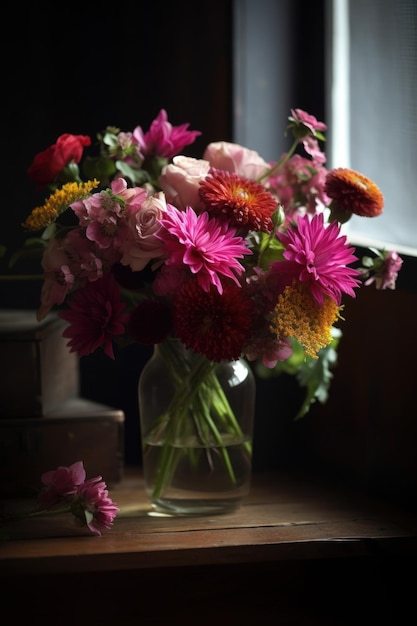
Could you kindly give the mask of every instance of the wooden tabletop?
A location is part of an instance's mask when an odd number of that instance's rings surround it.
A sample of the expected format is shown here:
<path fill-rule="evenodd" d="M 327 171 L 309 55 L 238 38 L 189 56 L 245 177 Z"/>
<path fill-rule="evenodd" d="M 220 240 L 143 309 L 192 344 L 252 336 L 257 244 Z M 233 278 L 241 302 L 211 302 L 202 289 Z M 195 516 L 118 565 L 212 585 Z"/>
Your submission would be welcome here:
<path fill-rule="evenodd" d="M 99 537 L 84 529 L 74 529 L 71 516 L 37 518 L 13 524 L 11 539 L 0 544 L 0 574 L 27 574 L 133 570 L 198 565 L 251 563 L 298 559 L 317 559 L 378 554 L 417 554 L 417 515 L 357 492 L 343 490 L 307 477 L 285 472 L 253 474 L 251 493 L 239 511 L 224 515 L 197 517 L 170 517 L 153 514 L 147 499 L 140 470 L 127 470 L 121 482 L 109 488 L 110 495 L 121 509 L 112 528 Z"/>

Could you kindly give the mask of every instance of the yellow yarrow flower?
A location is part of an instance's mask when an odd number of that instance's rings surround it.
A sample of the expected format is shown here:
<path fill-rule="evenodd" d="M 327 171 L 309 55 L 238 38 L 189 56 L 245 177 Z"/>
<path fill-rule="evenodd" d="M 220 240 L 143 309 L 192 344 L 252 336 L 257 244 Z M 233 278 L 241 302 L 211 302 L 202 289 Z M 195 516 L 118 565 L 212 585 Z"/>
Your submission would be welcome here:
<path fill-rule="evenodd" d="M 55 221 L 72 203 L 85 199 L 91 192 L 95 188 L 99 185 L 99 181 L 95 179 L 94 180 L 80 183 L 74 182 L 67 183 L 53 193 L 49 197 L 43 205 L 32 210 L 31 214 L 27 218 L 22 224 L 23 228 L 34 231 L 40 230 L 44 228 Z"/>
<path fill-rule="evenodd" d="M 295 338 L 303 347 L 306 354 L 314 359 L 318 359 L 318 352 L 332 341 L 331 329 L 335 321 L 340 318 L 339 307 L 329 296 L 324 296 L 324 303 L 319 307 L 305 283 L 295 283 L 291 286 L 287 286 L 284 291 L 279 297 L 274 310 L 275 316 L 271 322 L 270 330 L 280 336 Z"/>

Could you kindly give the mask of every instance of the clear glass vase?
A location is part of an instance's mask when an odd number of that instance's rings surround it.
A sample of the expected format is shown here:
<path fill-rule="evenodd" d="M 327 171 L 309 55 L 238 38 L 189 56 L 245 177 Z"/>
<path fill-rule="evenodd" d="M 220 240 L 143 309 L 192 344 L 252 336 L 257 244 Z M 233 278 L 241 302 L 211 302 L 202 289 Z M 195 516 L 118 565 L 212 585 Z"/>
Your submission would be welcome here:
<path fill-rule="evenodd" d="M 142 371 L 139 381 L 139 404 L 142 444 L 142 461 L 146 490 L 154 511 L 176 515 L 200 515 L 228 513 L 239 507 L 250 488 L 252 460 L 252 443 L 255 401 L 255 380 L 251 369 L 243 359 L 231 362 L 214 363 L 186 349 L 180 341 L 172 339 L 155 346 L 153 355 Z"/>

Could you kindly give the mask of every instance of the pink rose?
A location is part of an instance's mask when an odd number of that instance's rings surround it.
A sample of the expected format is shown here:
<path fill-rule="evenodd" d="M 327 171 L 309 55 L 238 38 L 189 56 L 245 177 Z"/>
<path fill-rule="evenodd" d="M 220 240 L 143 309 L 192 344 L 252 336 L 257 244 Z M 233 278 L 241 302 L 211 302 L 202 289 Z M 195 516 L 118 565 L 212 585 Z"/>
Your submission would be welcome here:
<path fill-rule="evenodd" d="M 161 188 L 164 192 L 168 203 L 173 204 L 180 210 L 184 210 L 188 206 L 192 206 L 197 213 L 204 209 L 204 205 L 200 199 L 199 192 L 199 187 L 200 181 L 205 179 L 210 169 L 210 164 L 208 161 L 179 155 L 173 159 L 173 163 L 164 167 L 158 181 Z"/>
<path fill-rule="evenodd" d="M 203 155 L 203 159 L 209 160 L 210 165 L 215 168 L 235 173 L 253 180 L 257 179 L 270 169 L 270 165 L 255 151 L 242 146 L 238 144 L 221 141 L 211 143 L 207 146 Z"/>
<path fill-rule="evenodd" d="M 155 235 L 161 228 L 159 221 L 166 209 L 166 202 L 163 192 L 159 192 L 145 199 L 138 210 L 130 215 L 128 219 L 128 224 L 132 237 L 126 240 L 122 246 L 123 255 L 121 259 L 122 265 L 129 265 L 133 271 L 139 271 L 143 269 L 151 259 L 159 259 L 162 255 L 162 242 Z"/>

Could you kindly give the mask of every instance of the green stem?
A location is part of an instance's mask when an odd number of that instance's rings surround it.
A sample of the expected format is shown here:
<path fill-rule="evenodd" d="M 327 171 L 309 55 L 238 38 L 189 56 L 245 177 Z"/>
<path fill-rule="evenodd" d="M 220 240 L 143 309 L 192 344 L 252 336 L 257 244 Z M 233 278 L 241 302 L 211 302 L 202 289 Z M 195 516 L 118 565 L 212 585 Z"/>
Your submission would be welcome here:
<path fill-rule="evenodd" d="M 237 483 L 233 467 L 219 425 L 230 432 L 241 436 L 242 432 L 232 408 L 215 372 L 217 364 L 208 360 L 203 355 L 193 355 L 190 360 L 180 352 L 173 341 L 169 340 L 159 345 L 159 349 L 169 369 L 176 386 L 176 392 L 164 414 L 160 416 L 154 431 L 155 437 L 159 437 L 162 429 L 165 435 L 160 456 L 153 494 L 153 498 L 158 498 L 167 484 L 172 480 L 176 464 L 176 449 L 172 444 L 177 441 L 191 410 L 197 436 L 207 450 L 208 458 L 210 463 L 210 447 L 213 440 L 217 443 L 232 483 Z M 245 442 L 246 449 L 251 455 L 251 443 Z"/>
<path fill-rule="evenodd" d="M 259 178 L 258 176 L 257 182 L 262 182 L 266 178 L 272 175 L 280 166 L 291 158 L 301 140 L 297 138 L 294 141 L 288 152 L 282 156 L 282 158 L 273 166 L 265 172 Z"/>

